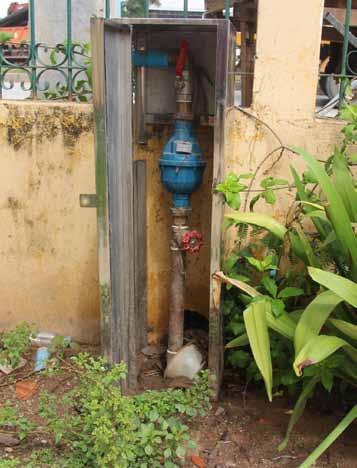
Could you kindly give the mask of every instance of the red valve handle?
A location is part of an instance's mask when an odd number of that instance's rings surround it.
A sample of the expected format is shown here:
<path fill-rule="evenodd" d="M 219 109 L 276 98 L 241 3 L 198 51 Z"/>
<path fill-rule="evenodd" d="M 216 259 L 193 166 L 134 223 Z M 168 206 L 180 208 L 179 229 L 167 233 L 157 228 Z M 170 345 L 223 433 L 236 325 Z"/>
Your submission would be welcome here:
<path fill-rule="evenodd" d="M 193 230 L 195 231 L 190 231 L 185 233 L 183 237 L 182 242 L 183 250 L 188 252 L 192 254 L 193 253 L 195 253 L 199 251 L 203 245 L 203 238 L 201 234 L 197 231 Z"/>
<path fill-rule="evenodd" d="M 185 66 L 187 57 L 188 41 L 186 40 L 182 40 L 180 45 L 180 49 L 179 54 L 176 65 L 176 77 L 182 77 L 183 70 Z"/>

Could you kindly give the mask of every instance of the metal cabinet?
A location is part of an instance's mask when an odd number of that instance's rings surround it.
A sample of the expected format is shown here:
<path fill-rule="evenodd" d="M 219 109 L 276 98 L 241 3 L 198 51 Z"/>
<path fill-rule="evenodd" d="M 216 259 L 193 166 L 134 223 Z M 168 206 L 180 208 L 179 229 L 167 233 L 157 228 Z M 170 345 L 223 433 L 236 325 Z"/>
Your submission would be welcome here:
<path fill-rule="evenodd" d="M 133 76 L 132 51 L 143 40 L 146 47 L 160 48 L 163 44 L 169 48 L 173 47 L 176 39 L 183 36 L 189 40 L 197 60 L 204 62 L 212 83 L 211 89 L 207 94 L 207 108 L 202 110 L 202 116 L 213 125 L 213 190 L 211 212 L 210 270 L 211 276 L 220 268 L 222 224 L 224 207 L 222 197 L 214 192 L 214 185 L 224 178 L 225 121 L 228 108 L 234 104 L 234 82 L 235 32 L 230 22 L 226 20 L 109 19 L 93 18 L 91 26 L 93 54 L 93 81 L 96 151 L 96 174 L 101 330 L 102 352 L 110 362 L 126 361 L 128 368 L 128 385 L 134 387 L 137 379 L 136 356 L 146 339 L 146 304 L 147 278 L 146 249 L 146 227 L 149 222 L 146 212 L 146 174 L 144 161 L 133 161 L 133 146 L 135 139 L 144 139 L 143 126 L 150 122 L 160 126 L 169 123 L 173 110 L 172 96 L 161 75 L 154 70 L 147 71 L 145 77 L 140 73 Z M 222 320 L 220 312 L 220 285 L 212 278 L 210 285 L 209 336 L 209 365 L 216 374 L 219 383 L 223 365 Z M 143 78 L 146 84 L 139 96 Z M 166 70 L 168 78 L 172 71 Z"/>

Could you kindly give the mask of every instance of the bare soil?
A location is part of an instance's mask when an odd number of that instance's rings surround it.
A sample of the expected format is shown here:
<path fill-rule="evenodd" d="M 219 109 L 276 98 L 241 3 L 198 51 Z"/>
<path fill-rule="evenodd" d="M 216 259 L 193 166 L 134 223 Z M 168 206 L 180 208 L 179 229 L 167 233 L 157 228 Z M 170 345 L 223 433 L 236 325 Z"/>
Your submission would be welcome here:
<path fill-rule="evenodd" d="M 288 423 L 289 415 L 294 402 L 285 397 L 276 397 L 272 403 L 268 403 L 264 392 L 256 388 L 247 388 L 239 379 L 235 373 L 227 373 L 222 390 L 222 398 L 218 403 L 214 403 L 210 414 L 203 418 L 197 418 L 190 424 L 192 437 L 198 444 L 197 450 L 188 457 L 186 468 L 197 467 L 191 460 L 191 455 L 196 455 L 206 468 L 225 468 L 231 467 L 250 468 L 287 467 L 291 468 L 298 467 L 311 451 L 333 428 L 343 416 L 343 412 L 333 411 L 322 411 L 318 401 L 313 402 L 308 408 L 293 434 L 287 450 L 279 454 L 277 447 L 282 439 Z M 61 376 L 45 377 L 39 374 L 30 376 L 29 380 L 38 382 L 38 389 L 35 395 L 25 402 L 16 397 L 14 384 L 8 385 L 12 379 L 22 378 L 32 371 L 34 349 L 27 355 L 28 365 L 9 376 L 0 375 L 0 405 L 9 399 L 17 406 L 23 415 L 43 425 L 44 423 L 38 415 L 38 399 L 41 389 L 46 389 L 59 397 L 75 385 L 75 375 L 66 369 Z M 357 424 L 353 424 L 320 459 L 315 466 L 319 468 L 357 468 Z M 16 446 L 0 445 L 0 460 L 18 458 L 23 459 L 25 468 L 27 460 L 32 451 L 53 446 L 52 442 L 44 435 L 39 432 Z M 158 370 L 147 370 L 143 374 L 141 381 L 141 390 L 148 388 L 163 388 L 165 384 Z M 86 349 L 96 354 L 97 349 Z"/>

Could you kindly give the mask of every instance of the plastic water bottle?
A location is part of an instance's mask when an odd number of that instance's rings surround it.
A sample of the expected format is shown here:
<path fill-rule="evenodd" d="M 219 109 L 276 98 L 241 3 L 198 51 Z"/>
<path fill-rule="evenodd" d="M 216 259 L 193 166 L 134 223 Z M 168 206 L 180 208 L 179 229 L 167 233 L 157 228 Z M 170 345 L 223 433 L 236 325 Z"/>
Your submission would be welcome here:
<path fill-rule="evenodd" d="M 34 371 L 40 371 L 46 368 L 47 367 L 47 363 L 50 356 L 49 348 L 45 347 L 41 347 L 37 349 L 35 358 L 35 362 Z"/>

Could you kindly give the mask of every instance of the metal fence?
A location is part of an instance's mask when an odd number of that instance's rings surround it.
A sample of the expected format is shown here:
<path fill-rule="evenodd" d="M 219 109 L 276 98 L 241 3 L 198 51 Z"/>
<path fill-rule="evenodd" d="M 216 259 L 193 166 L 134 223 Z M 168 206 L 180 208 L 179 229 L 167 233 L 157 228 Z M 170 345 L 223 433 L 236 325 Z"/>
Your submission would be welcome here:
<path fill-rule="evenodd" d="M 41 9 L 41 1 L 29 0 L 28 15 L 28 40 L 20 43 L 14 42 L 11 38 L 7 37 L 6 28 L 0 28 L 4 36 L 0 45 L 0 98 L 6 97 L 12 94 L 17 86 L 17 94 L 22 98 L 32 98 L 87 101 L 91 96 L 91 71 L 90 44 L 77 43 L 73 41 L 72 0 L 61 0 L 66 2 L 66 29 L 63 44 L 44 44 L 37 41 L 35 14 L 37 7 Z M 104 8 L 106 17 L 110 17 L 110 0 L 105 0 Z"/>
<path fill-rule="evenodd" d="M 90 53 L 90 44 L 74 42 L 73 37 L 73 7 L 72 0 L 58 0 L 65 3 L 66 17 L 66 30 L 63 34 L 64 38 L 61 44 L 45 44 L 38 41 L 36 25 L 36 8 L 41 8 L 41 0 L 29 0 L 28 11 L 28 35 L 27 40 L 17 44 L 13 39 L 4 37 L 0 39 L 0 98 L 71 100 L 80 101 L 89 101 L 91 97 L 91 77 L 92 69 Z M 189 17 L 188 0 L 182 0 L 182 17 Z M 110 18 L 110 0 L 103 0 L 104 16 Z M 149 17 L 150 0 L 144 0 L 142 16 Z M 0 36 L 6 30 L 0 25 Z M 126 15 L 122 8 L 119 16 Z M 119 3 L 125 5 L 125 1 Z"/>

